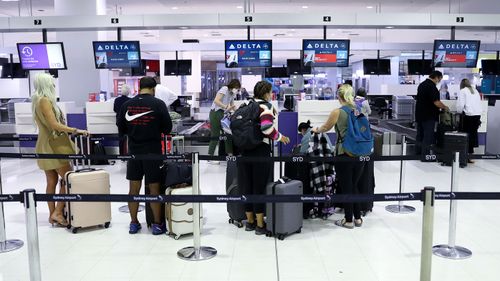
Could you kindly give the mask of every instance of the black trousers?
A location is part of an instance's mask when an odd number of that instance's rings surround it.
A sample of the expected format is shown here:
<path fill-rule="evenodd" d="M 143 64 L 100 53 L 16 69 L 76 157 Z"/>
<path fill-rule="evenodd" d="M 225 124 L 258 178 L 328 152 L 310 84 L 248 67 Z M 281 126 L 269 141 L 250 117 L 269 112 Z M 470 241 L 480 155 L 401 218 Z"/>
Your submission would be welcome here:
<path fill-rule="evenodd" d="M 421 121 L 417 122 L 416 150 L 417 154 L 425 155 L 429 155 L 431 151 L 431 147 L 435 144 L 435 132 L 436 120 L 427 120 L 425 121 Z"/>
<path fill-rule="evenodd" d="M 335 165 L 336 175 L 340 189 L 342 194 L 361 194 L 362 186 L 361 180 L 368 180 L 365 178 L 363 179 L 362 176 L 365 163 L 363 162 L 340 162 Z M 345 216 L 346 222 L 352 222 L 354 216 L 354 219 L 361 219 L 361 203 L 344 203 Z M 337 158 L 352 158 L 346 155 L 341 155 Z"/>
<path fill-rule="evenodd" d="M 469 155 L 474 153 L 474 148 L 479 146 L 478 137 L 478 130 L 481 124 L 480 119 L 481 116 L 471 116 L 463 115 L 462 124 L 462 131 L 468 134 L 468 151 Z"/>
<path fill-rule="evenodd" d="M 244 195 L 264 195 L 266 192 L 266 188 L 270 175 L 272 163 L 270 162 L 237 162 L 238 170 L 238 182 L 242 188 Z M 241 156 L 248 157 L 270 157 L 270 144 L 262 143 L 255 148 L 255 149 L 244 151 Z M 265 213 L 265 204 L 245 204 L 245 211 L 261 214 Z"/>

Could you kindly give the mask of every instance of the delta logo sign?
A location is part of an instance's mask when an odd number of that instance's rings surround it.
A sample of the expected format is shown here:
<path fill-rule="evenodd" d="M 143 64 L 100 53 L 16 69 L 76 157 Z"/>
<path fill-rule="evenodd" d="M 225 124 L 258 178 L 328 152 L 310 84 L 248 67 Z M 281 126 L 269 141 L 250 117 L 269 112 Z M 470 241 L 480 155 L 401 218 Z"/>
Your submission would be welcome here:
<path fill-rule="evenodd" d="M 440 43 L 438 46 L 438 50 L 448 50 L 452 51 L 453 50 L 469 50 L 473 51 L 477 50 L 477 43 L 472 43 L 458 42 L 450 43 Z"/>
<path fill-rule="evenodd" d="M 269 50 L 270 48 L 269 44 L 265 42 L 246 42 L 242 43 L 230 43 L 229 47 L 227 48 L 230 50 L 262 50 Z"/>
<path fill-rule="evenodd" d="M 314 43 L 315 42 L 307 44 L 306 49 L 322 50 L 323 49 L 347 49 L 347 44 L 344 42 L 318 42 Z"/>
<path fill-rule="evenodd" d="M 135 45 L 136 44 L 124 44 L 114 43 L 111 43 L 107 44 L 99 44 L 97 48 L 98 51 L 136 51 L 137 49 Z"/>

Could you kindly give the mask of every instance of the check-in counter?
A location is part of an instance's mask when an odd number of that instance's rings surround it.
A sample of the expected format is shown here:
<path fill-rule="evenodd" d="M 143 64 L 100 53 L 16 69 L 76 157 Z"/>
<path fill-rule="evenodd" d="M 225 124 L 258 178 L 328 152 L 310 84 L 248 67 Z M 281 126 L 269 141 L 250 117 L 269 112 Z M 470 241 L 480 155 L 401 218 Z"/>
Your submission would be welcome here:
<path fill-rule="evenodd" d="M 29 101 L 24 103 L 14 103 L 15 111 L 15 129 L 17 135 L 37 135 L 37 130 L 34 124 L 32 110 L 32 105 Z M 57 104 L 63 113 L 67 121 L 68 119 L 68 114 L 78 113 L 78 109 L 75 105 L 75 102 L 58 102 Z"/>
<path fill-rule="evenodd" d="M 107 102 L 86 102 L 86 117 L 87 127 L 88 131 L 92 134 L 117 134 L 118 130 L 116 124 L 116 115 L 113 109 L 114 102 L 111 101 Z"/>
<path fill-rule="evenodd" d="M 323 125 L 327 120 L 331 112 L 335 109 L 341 107 L 339 100 L 304 100 L 298 102 L 298 123 L 307 122 L 309 119 L 311 122 L 311 126 L 316 127 Z M 334 133 L 334 127 L 328 132 L 330 133 Z"/>

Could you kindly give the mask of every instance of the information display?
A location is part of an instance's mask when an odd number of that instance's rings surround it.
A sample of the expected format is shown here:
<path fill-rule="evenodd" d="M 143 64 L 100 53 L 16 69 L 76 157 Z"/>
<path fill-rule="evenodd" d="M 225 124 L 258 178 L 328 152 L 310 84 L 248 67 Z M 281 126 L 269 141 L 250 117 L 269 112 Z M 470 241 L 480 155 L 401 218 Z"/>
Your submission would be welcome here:
<path fill-rule="evenodd" d="M 94 51 L 95 63 L 96 68 L 100 69 L 123 68 L 140 68 L 141 66 L 140 45 L 139 41 L 94 41 L 93 44 Z"/>
<path fill-rule="evenodd" d="M 315 40 L 303 39 L 303 47 L 304 65 L 308 66 L 323 67 L 348 67 L 349 63 L 349 52 L 350 40 Z"/>
<path fill-rule="evenodd" d="M 63 43 L 59 42 L 54 42 L 50 43 L 17 43 L 17 47 L 22 69 L 25 70 L 44 70 L 57 69 L 61 70 L 67 68 L 65 59 Z"/>
<path fill-rule="evenodd" d="M 226 67 L 230 68 L 243 67 L 272 67 L 272 40 L 225 40 L 225 47 Z"/>
<path fill-rule="evenodd" d="M 475 68 L 477 64 L 478 57 L 480 46 L 480 41 L 474 40 L 434 40 L 433 65 L 434 67 L 465 68 Z"/>

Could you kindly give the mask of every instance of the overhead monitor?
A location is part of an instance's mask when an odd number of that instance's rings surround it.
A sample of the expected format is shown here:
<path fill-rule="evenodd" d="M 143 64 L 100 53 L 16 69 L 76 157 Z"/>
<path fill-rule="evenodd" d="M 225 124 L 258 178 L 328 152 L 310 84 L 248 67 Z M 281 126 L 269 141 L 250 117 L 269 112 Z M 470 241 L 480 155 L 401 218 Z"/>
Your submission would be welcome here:
<path fill-rule="evenodd" d="M 488 60 L 484 59 L 482 60 L 481 61 L 481 70 L 483 75 L 500 75 L 500 60 Z"/>
<path fill-rule="evenodd" d="M 391 74 L 390 59 L 364 59 L 363 62 L 363 66 L 364 74 L 367 75 L 389 75 Z"/>
<path fill-rule="evenodd" d="M 139 41 L 94 41 L 93 44 L 95 63 L 95 67 L 99 69 L 129 68 L 140 68 L 141 66 L 140 45 Z"/>
<path fill-rule="evenodd" d="M 192 60 L 165 60 L 164 65 L 164 76 L 168 76 L 191 75 L 192 64 Z"/>
<path fill-rule="evenodd" d="M 272 67 L 272 40 L 225 40 L 225 57 L 226 67 L 230 68 L 241 67 Z"/>
<path fill-rule="evenodd" d="M 311 66 L 304 66 L 301 59 L 288 59 L 287 62 L 287 69 L 288 75 L 298 75 L 311 74 L 312 72 Z"/>
<path fill-rule="evenodd" d="M 423 59 L 408 59 L 408 74 L 411 75 L 429 75 L 432 73 L 433 69 L 432 64 L 432 60 Z"/>
<path fill-rule="evenodd" d="M 20 63 L 6 63 L 1 66 L 1 74 L 0 78 L 27 78 L 28 76 L 28 72 L 27 70 L 23 70 Z"/>
<path fill-rule="evenodd" d="M 288 72 L 286 67 L 272 67 L 270 68 L 266 68 L 265 75 L 266 78 L 280 78 L 289 77 Z"/>
<path fill-rule="evenodd" d="M 480 41 L 476 40 L 434 40 L 433 61 L 433 67 L 464 68 L 475 68 L 477 64 L 480 46 Z"/>
<path fill-rule="evenodd" d="M 45 70 L 56 69 L 58 70 L 67 69 L 64 51 L 63 43 L 59 42 L 52 42 L 50 43 L 17 43 L 17 47 L 20 61 L 22 69 L 27 70 Z"/>
<path fill-rule="evenodd" d="M 323 67 L 349 67 L 349 56 L 350 40 L 317 40 L 303 39 L 303 53 L 304 65 L 308 66 Z"/>

